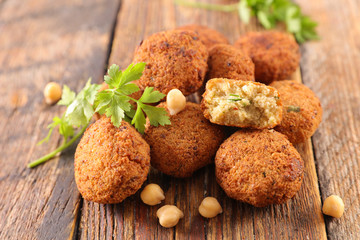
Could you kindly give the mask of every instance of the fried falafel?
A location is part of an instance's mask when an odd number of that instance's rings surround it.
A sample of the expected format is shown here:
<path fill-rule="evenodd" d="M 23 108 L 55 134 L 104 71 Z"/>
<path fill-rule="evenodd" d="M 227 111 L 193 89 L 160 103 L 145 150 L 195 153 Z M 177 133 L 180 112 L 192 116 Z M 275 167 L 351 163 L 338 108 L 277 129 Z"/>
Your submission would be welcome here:
<path fill-rule="evenodd" d="M 111 122 L 110 118 L 102 117 L 89 127 L 84 134 L 76 149 L 74 167 L 75 165 L 75 178 L 78 189 L 85 200 L 106 204 L 118 203 L 137 192 L 147 178 L 150 166 L 150 147 L 136 130 L 128 123 L 123 121 L 120 127 L 115 127 Z"/>
<path fill-rule="evenodd" d="M 148 118 L 144 137 L 150 146 L 151 152 L 151 165 L 165 174 L 180 178 L 189 177 L 197 170 L 211 163 L 216 152 L 225 137 L 225 134 L 222 127 L 209 122 L 203 115 L 199 104 L 187 102 L 185 109 L 175 115 L 170 116 L 171 125 L 161 126 L 155 127 L 150 125 Z M 167 112 L 166 103 L 160 103 L 158 107 L 165 107 Z"/>
<path fill-rule="evenodd" d="M 318 127 L 321 121 L 323 112 L 320 101 L 316 96 L 309 88 L 302 84 L 292 80 L 287 80 L 283 81 L 278 81 L 274 82 L 270 85 L 279 91 L 283 105 L 283 118 L 280 124 L 274 129 L 287 136 L 290 141 L 294 144 L 304 142 L 312 136 Z"/>
<path fill-rule="evenodd" d="M 275 88 L 270 87 L 263 84 L 249 81 L 240 81 L 218 78 L 209 80 L 206 85 L 206 88 L 201 105 L 205 118 L 209 119 L 210 122 L 222 125 L 240 127 L 247 127 L 259 129 L 272 128 L 279 124 L 280 124 L 282 116 L 282 104 L 278 92 Z"/>
<path fill-rule="evenodd" d="M 197 33 L 201 42 L 209 49 L 213 46 L 213 45 L 222 43 L 223 44 L 229 44 L 228 40 L 224 35 L 217 31 L 208 27 L 202 25 L 190 24 L 191 25 L 187 25 L 179 27 L 176 29 L 184 30 L 188 30 L 193 31 Z"/>
<path fill-rule="evenodd" d="M 285 33 L 274 31 L 267 31 L 263 32 L 250 32 L 239 38 L 234 45 L 242 50 L 250 56 L 255 65 L 255 77 L 256 81 L 268 84 L 275 80 L 283 80 L 288 78 L 298 67 L 300 59 L 300 54 L 299 47 L 292 35 Z"/>
<path fill-rule="evenodd" d="M 272 204 L 280 204 L 292 198 L 300 189 L 303 177 L 304 165 L 299 153 L 297 151 L 284 135 L 273 130 L 239 130 L 227 139 L 220 147 L 216 154 L 215 161 L 216 180 L 229 197 L 248 203 L 257 207 L 263 207 Z"/>
<path fill-rule="evenodd" d="M 207 75 L 207 79 L 218 78 L 225 78 L 239 80 L 251 81 L 255 81 L 255 68 L 253 63 L 250 57 L 237 48 L 233 46 L 225 44 L 216 44 L 210 49 L 209 54 L 208 65 L 209 69 Z"/>
<path fill-rule="evenodd" d="M 205 46 L 201 42 L 195 32 L 180 30 L 170 30 L 153 34 L 140 43 L 135 52 L 133 63 L 145 62 L 146 66 L 140 79 L 135 81 L 142 91 L 147 87 L 154 87 L 154 89 L 166 94 L 172 89 L 176 88 L 182 91 L 186 96 L 197 91 L 202 86 L 207 70 L 207 66 L 208 52 Z"/>

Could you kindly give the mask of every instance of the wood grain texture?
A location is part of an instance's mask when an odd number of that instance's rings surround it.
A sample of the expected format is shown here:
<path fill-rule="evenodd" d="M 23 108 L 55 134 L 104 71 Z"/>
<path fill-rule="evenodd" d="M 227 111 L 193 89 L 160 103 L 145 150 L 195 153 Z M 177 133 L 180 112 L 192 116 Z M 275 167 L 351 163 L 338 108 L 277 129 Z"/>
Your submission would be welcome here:
<path fill-rule="evenodd" d="M 46 127 L 55 115 L 62 114 L 63 109 L 57 106 L 49 107 L 44 102 L 42 92 L 47 82 L 54 81 L 68 85 L 73 89 L 80 90 L 89 76 L 98 79 L 103 75 L 112 28 L 118 8 L 118 2 L 109 0 L 95 1 L 56 1 L 34 0 L 30 1 L 6 0 L 1 3 L 0 8 L 0 150 L 0 220 L 0 239 L 63 239 L 72 238 L 77 228 L 76 221 L 79 211 L 80 199 L 73 176 L 73 156 L 75 148 L 69 149 L 56 159 L 34 169 L 27 169 L 26 164 L 57 147 L 60 137 L 55 135 L 50 142 L 41 146 L 36 146 L 37 142 L 46 136 L 47 131 Z"/>
<path fill-rule="evenodd" d="M 303 46 L 302 70 L 304 82 L 318 94 L 324 109 L 323 121 L 313 139 L 317 166 L 322 196 L 322 200 L 333 194 L 341 196 L 345 204 L 345 211 L 343 217 L 339 219 L 325 217 L 329 239 L 360 239 L 360 119 L 360 16 L 359 12 L 360 6 L 360 1 L 350 0 L 341 1 L 340 6 L 338 1 L 333 0 L 321 1 L 304 0 L 299 2 L 305 12 L 310 13 L 319 24 L 318 30 L 322 40 L 318 42 L 310 42 Z"/>
<path fill-rule="evenodd" d="M 132 197 L 119 204 L 111 206 L 95 204 L 84 201 L 84 207 L 81 217 L 81 238 L 93 239 L 91 233 L 96 232 L 95 238 L 104 239 L 107 235 L 106 226 L 111 226 L 112 236 L 117 239 L 128 238 L 143 239 L 167 239 L 171 238 L 178 239 L 282 239 L 326 239 L 325 225 L 322 213 L 318 182 L 314 161 L 311 142 L 310 141 L 297 147 L 305 163 L 305 175 L 302 188 L 295 198 L 285 204 L 263 208 L 256 208 L 228 198 L 215 181 L 214 166 L 209 166 L 196 172 L 193 177 L 186 179 L 176 179 L 163 175 L 152 168 L 149 178 L 145 184 L 154 182 L 163 187 L 166 197 L 164 204 L 174 204 L 184 211 L 185 216 L 175 228 L 167 229 L 163 228 L 157 223 L 156 212 L 159 206 L 148 207 L 142 203 L 139 197 L 139 192 Z M 181 7 L 173 5 L 171 0 L 154 1 L 144 0 L 125 0 L 119 13 L 111 54 L 109 62 L 119 64 L 123 69 L 132 61 L 133 51 L 141 40 L 153 33 L 185 24 L 198 23 L 214 28 L 225 34 L 232 42 L 238 38 L 240 34 L 252 30 L 260 30 L 259 25 L 254 21 L 248 26 L 242 25 L 236 15 Z M 206 196 L 214 196 L 220 200 L 224 213 L 213 219 L 205 219 L 200 216 L 197 209 L 201 201 Z M 201 92 L 187 98 L 192 101 L 198 101 Z M 294 79 L 301 81 L 300 70 L 294 74 Z M 208 1 L 206 2 L 229 3 L 235 1 Z M 103 212 L 106 214 L 99 218 L 97 212 Z"/>

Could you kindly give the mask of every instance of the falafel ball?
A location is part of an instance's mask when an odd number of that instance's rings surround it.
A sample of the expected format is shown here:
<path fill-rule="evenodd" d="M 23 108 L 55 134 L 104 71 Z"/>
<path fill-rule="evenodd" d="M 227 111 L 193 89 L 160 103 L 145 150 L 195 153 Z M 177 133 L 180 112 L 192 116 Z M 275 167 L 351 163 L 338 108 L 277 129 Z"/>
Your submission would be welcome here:
<path fill-rule="evenodd" d="M 209 54 L 208 64 L 209 70 L 208 69 L 207 79 L 218 78 L 225 78 L 239 80 L 251 81 L 255 81 L 255 68 L 251 58 L 241 51 L 233 46 L 225 44 L 216 44 L 210 49 Z"/>
<path fill-rule="evenodd" d="M 298 67 L 300 59 L 300 54 L 299 47 L 292 35 L 285 33 L 274 31 L 267 31 L 263 32 L 250 32 L 238 39 L 234 45 L 242 50 L 250 56 L 255 65 L 255 77 L 256 81 L 268 84 L 275 80 L 283 80 L 288 78 Z"/>
<path fill-rule="evenodd" d="M 203 115 L 199 104 L 187 102 L 185 109 L 178 113 L 170 116 L 171 125 L 161 126 L 155 127 L 150 125 L 147 118 L 147 121 L 144 138 L 149 143 L 151 152 L 151 165 L 165 174 L 180 178 L 189 177 L 197 170 L 211 163 L 216 152 L 225 137 L 225 134 L 222 127 L 217 125 L 211 124 Z M 157 106 L 164 107 L 168 111 L 166 107 L 166 103 L 161 103 Z"/>
<path fill-rule="evenodd" d="M 95 202 L 105 204 L 119 203 L 136 192 L 147 178 L 150 166 L 150 147 L 141 136 L 131 125 L 124 121 L 122 122 L 120 127 L 116 127 L 111 123 L 110 118 L 102 117 L 89 127 L 86 131 L 77 147 L 75 155 L 75 178 L 78 189 L 84 199 Z"/>
<path fill-rule="evenodd" d="M 273 130 L 239 130 L 227 139 L 220 147 L 216 154 L 215 161 L 215 169 L 217 181 L 229 197 L 248 203 L 257 207 L 263 207 L 272 204 L 280 204 L 292 198 L 299 191 L 302 182 L 304 165 L 299 153 L 297 151 L 284 135 Z"/>
<path fill-rule="evenodd" d="M 213 46 L 213 45 L 222 43 L 223 44 L 228 44 L 229 42 L 227 38 L 224 35 L 217 31 L 208 27 L 201 25 L 191 24 L 189 25 L 181 26 L 176 29 L 184 30 L 188 30 L 196 32 L 199 36 L 200 41 L 209 49 Z"/>
<path fill-rule="evenodd" d="M 202 86 L 207 70 L 207 66 L 208 52 L 206 48 L 199 39 L 197 34 L 193 32 L 180 30 L 170 30 L 156 33 L 142 41 L 135 52 L 133 63 L 146 62 L 146 67 L 140 79 L 135 81 L 142 91 L 147 87 L 153 87 L 162 93 L 167 94 L 172 89 L 176 88 L 182 91 L 185 96 L 195 92 Z"/>
<path fill-rule="evenodd" d="M 248 81 L 240 81 L 229 79 L 218 78 L 207 81 L 206 88 L 201 104 L 205 118 L 209 119 L 209 121 L 221 125 L 249 128 L 261 129 L 274 127 L 280 123 L 282 118 L 282 105 L 278 91 L 274 88 L 260 83 Z"/>
<path fill-rule="evenodd" d="M 287 80 L 283 81 L 278 81 L 274 82 L 270 85 L 278 90 L 283 104 L 283 118 L 280 124 L 274 129 L 287 136 L 290 141 L 294 144 L 304 142 L 312 136 L 318 127 L 321 121 L 323 112 L 320 101 L 316 96 L 309 88 L 302 84 L 292 80 Z"/>

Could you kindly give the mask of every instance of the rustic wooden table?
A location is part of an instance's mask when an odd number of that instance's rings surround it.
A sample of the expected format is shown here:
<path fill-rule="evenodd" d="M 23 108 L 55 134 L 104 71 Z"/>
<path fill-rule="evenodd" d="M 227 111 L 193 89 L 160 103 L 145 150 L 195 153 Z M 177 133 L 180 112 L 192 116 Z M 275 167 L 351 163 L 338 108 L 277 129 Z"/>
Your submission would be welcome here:
<path fill-rule="evenodd" d="M 0 233 L 0 239 L 63 239 L 74 238 L 103 239 L 107 238 L 162 239 L 177 238 L 208 239 L 360 239 L 360 24 L 360 0 L 297 0 L 304 12 L 312 16 L 319 24 L 318 30 L 322 40 L 301 45 L 302 58 L 301 69 L 293 77 L 305 83 L 320 97 L 324 110 L 323 122 L 310 142 L 296 146 L 305 161 L 305 178 L 301 190 L 294 199 L 282 205 L 257 208 L 227 198 L 214 180 L 214 167 L 210 166 L 200 170 L 191 178 L 178 180 L 163 175 L 152 169 L 147 182 L 159 183 L 166 192 L 166 204 L 175 204 L 184 211 L 185 217 L 175 228 L 165 229 L 158 225 L 155 215 L 157 208 L 145 206 L 139 199 L 139 193 L 117 205 L 102 205 L 84 201 L 77 191 L 73 173 L 73 157 L 75 146 L 54 160 L 34 169 L 26 169 L 26 164 L 59 145 L 60 136 L 53 137 L 48 145 L 36 146 L 37 142 L 46 135 L 46 127 L 53 117 L 62 113 L 63 109 L 59 106 L 49 107 L 44 102 L 42 91 L 47 82 L 54 81 L 69 85 L 73 89 L 80 90 L 89 76 L 100 82 L 108 65 L 114 63 L 124 67 L 130 63 L 135 46 L 145 37 L 159 31 L 190 23 L 200 23 L 216 29 L 223 33 L 232 41 L 248 30 L 261 29 L 255 21 L 246 26 L 240 22 L 236 14 L 215 12 L 175 6 L 172 0 L 89 0 L 85 1 L 7 0 L 0 0 Z M 341 219 L 325 218 L 321 212 L 322 201 L 331 194 L 339 194 L 345 202 L 345 213 Z M 208 221 L 198 215 L 197 208 L 203 197 L 209 195 L 217 197 L 224 209 L 224 214 Z M 213 0 L 207 2 L 226 3 L 235 2 L 228 0 Z M 191 99 L 198 100 L 196 93 Z"/>

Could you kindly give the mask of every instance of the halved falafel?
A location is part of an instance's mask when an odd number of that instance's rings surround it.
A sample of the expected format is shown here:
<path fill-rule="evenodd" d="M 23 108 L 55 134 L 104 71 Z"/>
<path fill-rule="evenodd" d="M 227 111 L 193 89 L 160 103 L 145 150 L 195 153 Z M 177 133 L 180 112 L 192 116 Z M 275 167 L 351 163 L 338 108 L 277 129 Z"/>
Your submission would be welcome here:
<path fill-rule="evenodd" d="M 282 104 L 276 89 L 263 84 L 249 81 L 240 81 L 218 78 L 209 80 L 206 85 L 206 88 L 201 105 L 204 113 L 204 116 L 212 122 L 220 125 L 255 128 L 257 129 L 272 128 L 279 124 L 281 122 L 282 114 Z"/>
<path fill-rule="evenodd" d="M 216 44 L 210 49 L 209 54 L 208 65 L 209 69 L 207 75 L 207 79 L 218 78 L 225 78 L 239 80 L 251 81 L 255 81 L 255 68 L 251 58 L 241 51 L 233 46 L 225 44 Z"/>
<path fill-rule="evenodd" d="M 248 203 L 257 207 L 263 207 L 272 204 L 280 204 L 290 199 L 299 191 L 302 182 L 304 165 L 299 153 L 297 151 L 284 135 L 273 130 L 239 130 L 228 138 L 220 147 L 216 154 L 215 161 L 216 180 L 229 197 Z"/>
<path fill-rule="evenodd" d="M 213 45 L 221 43 L 224 44 L 229 44 L 228 40 L 224 35 L 217 31 L 208 27 L 201 25 L 191 24 L 189 25 L 181 26 L 176 29 L 184 30 L 188 30 L 196 32 L 199 36 L 200 41 L 205 45 L 208 49 L 212 47 Z"/>
<path fill-rule="evenodd" d="M 250 56 L 255 65 L 255 77 L 256 81 L 268 84 L 275 80 L 283 80 L 288 78 L 298 67 L 300 59 L 300 54 L 299 47 L 292 35 L 276 31 L 267 31 L 263 32 L 250 32 L 239 38 L 234 45 Z"/>
<path fill-rule="evenodd" d="M 146 62 L 146 67 L 140 79 L 135 81 L 142 91 L 147 87 L 153 87 L 162 93 L 167 94 L 172 89 L 176 88 L 182 91 L 185 96 L 195 92 L 202 86 L 207 69 L 208 52 L 206 48 L 200 41 L 198 36 L 195 32 L 180 30 L 170 30 L 153 34 L 140 43 L 135 52 L 133 63 Z"/>
<path fill-rule="evenodd" d="M 148 119 L 146 126 L 144 138 L 149 143 L 151 151 L 151 165 L 165 174 L 180 178 L 192 176 L 193 172 L 211 163 L 216 152 L 225 137 L 225 134 L 222 127 L 217 125 L 211 124 L 203 115 L 199 104 L 187 102 L 185 109 L 175 115 L 170 116 L 171 125 L 161 126 L 155 127 L 150 125 Z M 158 107 L 165 107 L 167 112 L 166 103 L 160 103 Z"/>
<path fill-rule="evenodd" d="M 305 85 L 292 80 L 286 80 L 284 81 L 278 81 L 274 82 L 270 85 L 279 91 L 283 105 L 283 118 L 280 124 L 274 129 L 287 136 L 290 141 L 294 144 L 304 142 L 312 136 L 318 127 L 321 121 L 323 112 L 320 101 L 313 92 Z"/>
<path fill-rule="evenodd" d="M 106 204 L 118 203 L 137 192 L 147 178 L 150 166 L 150 147 L 136 130 L 127 122 L 123 121 L 120 127 L 115 127 L 111 122 L 109 118 L 103 117 L 89 127 L 86 131 L 77 147 L 75 155 L 75 178 L 78 189 L 85 200 Z"/>

